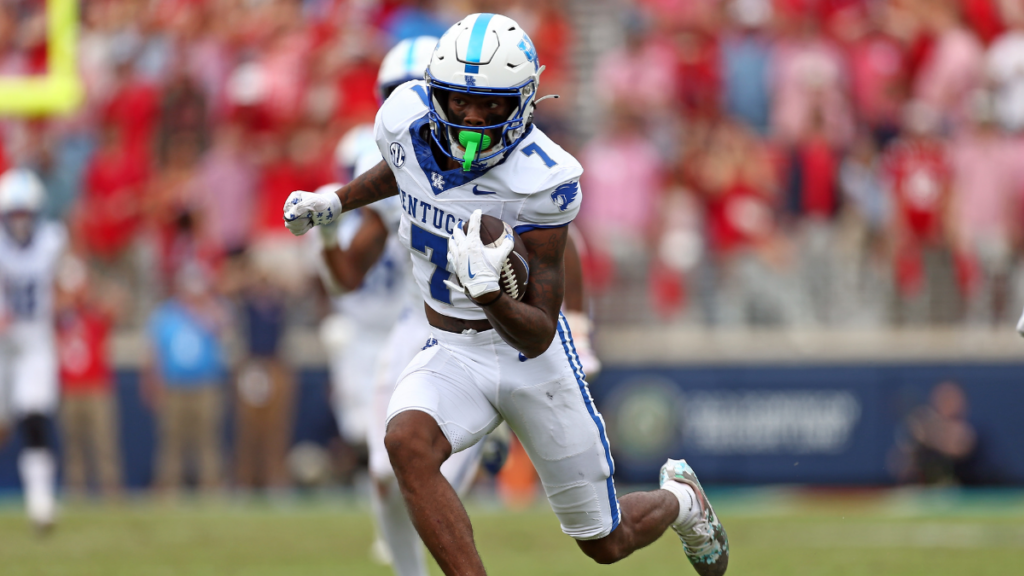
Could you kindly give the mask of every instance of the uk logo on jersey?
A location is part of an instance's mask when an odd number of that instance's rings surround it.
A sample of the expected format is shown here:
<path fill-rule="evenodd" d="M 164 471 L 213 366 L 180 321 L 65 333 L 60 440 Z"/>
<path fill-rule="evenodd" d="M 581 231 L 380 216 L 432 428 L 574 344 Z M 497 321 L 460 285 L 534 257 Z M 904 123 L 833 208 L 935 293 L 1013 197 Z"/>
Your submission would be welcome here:
<path fill-rule="evenodd" d="M 399 142 L 395 142 L 390 145 L 390 155 L 392 163 L 396 168 L 403 166 L 406 158 L 403 146 Z"/>
<path fill-rule="evenodd" d="M 438 189 L 443 189 L 445 184 L 443 177 L 439 174 L 435 172 L 431 172 L 431 182 L 432 186 Z"/>
<path fill-rule="evenodd" d="M 551 198 L 554 204 L 558 207 L 560 211 L 565 211 L 577 198 L 579 190 L 579 184 L 575 181 L 571 181 L 558 186 L 551 194 Z"/>

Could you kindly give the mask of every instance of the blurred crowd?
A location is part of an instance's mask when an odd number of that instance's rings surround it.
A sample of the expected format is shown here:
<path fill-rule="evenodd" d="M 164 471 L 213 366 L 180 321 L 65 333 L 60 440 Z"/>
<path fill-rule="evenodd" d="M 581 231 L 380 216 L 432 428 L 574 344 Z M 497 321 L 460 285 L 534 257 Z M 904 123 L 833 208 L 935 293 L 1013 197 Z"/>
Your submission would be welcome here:
<path fill-rule="evenodd" d="M 591 275 L 597 291 L 606 290 L 599 310 L 621 322 L 648 317 L 719 326 L 754 325 L 864 327 L 962 323 L 987 326 L 1011 322 L 1021 303 L 1021 201 L 1024 186 L 1024 1 L 1004 0 L 644 0 L 625 11 L 622 45 L 605 53 L 598 62 L 594 96 L 605 100 L 604 123 L 596 138 L 582 145 L 587 197 L 579 219 L 596 250 Z"/>
<path fill-rule="evenodd" d="M 373 87 L 380 58 L 397 40 L 421 34 L 439 34 L 464 13 L 497 10 L 518 19 L 531 34 L 545 69 L 541 90 L 563 96 L 538 108 L 537 123 L 584 162 L 586 201 L 578 221 L 591 245 L 585 263 L 598 322 L 671 322 L 701 326 L 890 326 L 964 322 L 986 326 L 1007 321 L 1021 305 L 1020 222 L 1024 169 L 1024 0 L 563 0 L 85 0 L 77 51 L 87 99 L 71 116 L 0 121 L 0 166 L 27 165 L 42 175 L 49 192 L 48 215 L 69 221 L 75 250 L 98 275 L 127 289 L 122 323 L 139 327 L 171 292 L 179 269 L 194 264 L 209 276 L 211 290 L 223 294 L 222 278 L 237 257 L 285 293 L 306 294 L 315 282 L 308 248 L 281 227 L 280 208 L 287 193 L 336 180 L 335 144 L 349 128 L 372 120 L 378 104 Z M 46 71 L 43 1 L 5 1 L 0 12 L 0 69 L 7 75 Z M 304 297 L 290 304 L 289 319 L 312 326 L 320 314 Z M 608 35 L 596 39 L 573 23 L 604 18 Z"/>

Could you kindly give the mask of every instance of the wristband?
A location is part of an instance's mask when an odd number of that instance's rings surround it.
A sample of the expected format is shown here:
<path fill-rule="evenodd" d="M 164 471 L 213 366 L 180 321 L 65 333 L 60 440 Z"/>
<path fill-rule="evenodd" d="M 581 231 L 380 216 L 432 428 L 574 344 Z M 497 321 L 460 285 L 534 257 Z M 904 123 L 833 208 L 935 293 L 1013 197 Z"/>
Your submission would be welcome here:
<path fill-rule="evenodd" d="M 484 304 L 477 303 L 481 308 L 485 308 L 491 306 L 499 300 L 501 299 L 504 294 L 504 291 L 499 289 L 498 292 L 498 296 L 493 299 L 488 303 Z"/>

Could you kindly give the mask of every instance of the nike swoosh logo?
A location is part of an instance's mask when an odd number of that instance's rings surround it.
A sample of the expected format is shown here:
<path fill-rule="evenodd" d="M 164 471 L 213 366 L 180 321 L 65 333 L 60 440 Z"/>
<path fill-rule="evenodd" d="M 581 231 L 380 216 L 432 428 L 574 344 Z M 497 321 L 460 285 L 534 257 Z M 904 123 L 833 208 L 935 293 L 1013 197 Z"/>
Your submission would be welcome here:
<path fill-rule="evenodd" d="M 472 191 L 474 195 L 492 195 L 497 193 L 493 191 L 480 190 L 475 184 L 472 190 Z"/>
<path fill-rule="evenodd" d="M 467 268 L 468 274 L 470 279 L 472 279 L 476 276 L 472 273 L 471 266 L 471 261 L 467 261 Z"/>

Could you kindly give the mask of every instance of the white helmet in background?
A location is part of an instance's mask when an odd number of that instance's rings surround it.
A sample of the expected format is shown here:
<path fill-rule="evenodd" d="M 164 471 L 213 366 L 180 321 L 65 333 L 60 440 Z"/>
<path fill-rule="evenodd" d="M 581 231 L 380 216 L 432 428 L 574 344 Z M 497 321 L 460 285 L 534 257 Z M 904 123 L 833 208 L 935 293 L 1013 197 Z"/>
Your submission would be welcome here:
<path fill-rule="evenodd" d="M 22 168 L 12 168 L 0 175 L 0 214 L 8 214 L 14 212 L 22 212 L 39 213 L 42 209 L 45 202 L 45 189 L 40 179 L 30 170 Z"/>
<path fill-rule="evenodd" d="M 515 21 L 503 15 L 483 13 L 470 15 L 454 25 L 441 37 L 433 54 L 427 72 L 429 116 L 432 134 L 443 153 L 464 165 L 465 150 L 459 144 L 459 135 L 464 132 L 478 132 L 482 142 L 484 130 L 501 128 L 500 140 L 480 151 L 479 155 L 471 158 L 467 168 L 484 169 L 494 165 L 523 138 L 531 124 L 537 96 L 540 75 L 544 69 L 539 63 L 535 47 L 528 35 Z M 451 123 L 446 115 L 447 97 L 452 92 L 478 95 L 510 97 L 516 99 L 516 106 L 504 122 L 492 126 L 476 127 L 461 126 Z"/>
<path fill-rule="evenodd" d="M 358 169 L 365 160 L 361 163 L 361 159 L 375 154 L 373 165 L 380 161 L 380 154 L 375 139 L 373 126 L 369 124 L 362 124 L 354 127 L 344 134 L 336 147 L 334 158 L 338 178 L 344 182 L 349 182 L 363 172 Z"/>
<path fill-rule="evenodd" d="M 381 63 L 377 79 L 377 90 L 378 98 L 382 102 L 388 98 L 395 88 L 408 81 L 415 80 L 422 80 L 438 42 L 438 38 L 431 36 L 420 36 L 401 41 L 388 52 Z"/>

